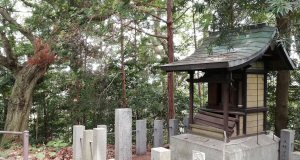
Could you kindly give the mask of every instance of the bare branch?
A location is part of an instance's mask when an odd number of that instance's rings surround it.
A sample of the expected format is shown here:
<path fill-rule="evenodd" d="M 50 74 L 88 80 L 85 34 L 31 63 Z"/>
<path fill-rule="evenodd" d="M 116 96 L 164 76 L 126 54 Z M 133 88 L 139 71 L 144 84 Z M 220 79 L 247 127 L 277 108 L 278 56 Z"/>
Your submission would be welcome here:
<path fill-rule="evenodd" d="M 105 14 L 101 15 L 94 15 L 89 17 L 89 21 L 91 21 L 100 22 L 105 20 L 109 18 L 117 12 L 111 11 L 113 12 L 109 12 Z"/>
<path fill-rule="evenodd" d="M 25 0 L 19 0 L 21 1 L 27 6 L 32 8 L 36 8 L 39 7 L 35 4 L 29 2 Z"/>
<path fill-rule="evenodd" d="M 34 43 L 35 38 L 33 34 L 28 30 L 26 29 L 16 22 L 16 20 L 12 18 L 6 10 L 2 8 L 0 8 L 0 13 L 5 20 L 7 21 L 11 24 L 15 25 L 20 32 L 32 42 L 30 43 Z"/>
<path fill-rule="evenodd" d="M 167 23 L 167 21 L 161 18 L 161 17 L 151 13 L 151 12 L 145 9 L 144 7 L 132 6 L 133 7 L 138 11 L 142 12 L 151 16 L 157 19 L 158 20 L 163 21 L 161 22 Z"/>
<path fill-rule="evenodd" d="M 149 4 L 149 2 L 143 2 L 139 0 L 133 0 L 137 7 L 138 6 L 146 6 L 156 8 L 156 9 L 167 10 L 167 8 L 165 7 L 159 6 L 151 3 L 151 0 Z"/>
<path fill-rule="evenodd" d="M 157 35 L 150 33 L 147 32 L 141 29 L 128 25 L 129 28 L 134 29 L 139 32 L 143 33 L 150 36 L 158 38 L 167 39 L 167 36 Z"/>
<path fill-rule="evenodd" d="M 191 7 L 188 7 L 179 17 L 174 20 L 174 22 L 175 22 L 182 18 Z"/>

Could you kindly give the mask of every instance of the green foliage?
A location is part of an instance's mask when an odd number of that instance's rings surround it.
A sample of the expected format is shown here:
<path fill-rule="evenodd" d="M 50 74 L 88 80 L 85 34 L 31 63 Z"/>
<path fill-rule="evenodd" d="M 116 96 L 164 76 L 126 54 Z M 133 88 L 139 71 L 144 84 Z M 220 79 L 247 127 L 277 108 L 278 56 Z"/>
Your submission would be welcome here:
<path fill-rule="evenodd" d="M 299 9 L 300 3 L 300 2 L 296 0 L 297 1 L 283 0 L 267 0 L 267 4 L 268 3 L 270 7 L 268 8 L 276 15 L 283 16 L 288 14 L 289 13 L 298 9 Z"/>
<path fill-rule="evenodd" d="M 37 153 L 36 156 L 37 159 L 44 159 L 45 158 L 45 154 L 43 153 Z"/>
<path fill-rule="evenodd" d="M 65 142 L 62 140 L 57 139 L 49 141 L 46 145 L 48 147 L 53 147 L 57 149 L 60 149 L 69 145 L 70 144 Z"/>

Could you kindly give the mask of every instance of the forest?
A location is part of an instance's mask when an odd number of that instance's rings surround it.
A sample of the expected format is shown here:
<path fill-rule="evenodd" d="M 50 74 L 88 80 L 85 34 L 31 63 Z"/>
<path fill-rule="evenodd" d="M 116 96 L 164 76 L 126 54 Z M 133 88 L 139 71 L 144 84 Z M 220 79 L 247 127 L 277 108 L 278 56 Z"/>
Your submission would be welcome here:
<path fill-rule="evenodd" d="M 66 0 L 0 0 L 0 130 L 11 131 L 19 131 L 30 130 L 30 145 L 46 144 L 50 142 L 67 146 L 72 144 L 72 126 L 78 124 L 91 128 L 99 124 L 106 124 L 109 132 L 114 132 L 114 112 L 116 108 L 127 107 L 132 108 L 134 120 L 146 118 L 150 129 L 155 119 L 183 118 L 188 112 L 189 104 L 188 81 L 188 73 L 173 73 L 173 84 L 169 84 L 171 76 L 161 69 L 161 65 L 181 59 L 193 53 L 205 37 L 211 32 L 219 31 L 225 35 L 229 31 L 242 26 L 265 23 L 271 26 L 276 26 L 280 33 L 277 41 L 283 41 L 294 63 L 298 66 L 300 50 L 300 0 L 294 0 Z M 267 103 L 269 110 L 267 128 L 278 136 L 280 129 L 287 128 L 296 130 L 295 146 L 299 151 L 300 147 L 300 78 L 299 68 L 292 71 L 268 72 Z M 200 84 L 195 87 L 195 102 L 198 108 L 207 104 L 207 85 Z M 10 148 L 12 137 L 0 135 L 2 139 L 1 143 L 4 147 Z M 174 90 L 173 101 L 168 90 L 171 86 Z M 113 142 L 113 137 L 108 137 L 109 141 Z M 197 76 L 201 76 L 200 71 Z"/>

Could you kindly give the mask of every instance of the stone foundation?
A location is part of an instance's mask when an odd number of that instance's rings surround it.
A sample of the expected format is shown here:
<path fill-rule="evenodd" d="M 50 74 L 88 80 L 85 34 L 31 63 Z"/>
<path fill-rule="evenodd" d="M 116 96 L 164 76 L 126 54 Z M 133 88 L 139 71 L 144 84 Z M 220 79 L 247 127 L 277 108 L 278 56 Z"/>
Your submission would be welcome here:
<path fill-rule="evenodd" d="M 225 160 L 278 160 L 279 139 L 275 136 L 271 135 L 258 135 L 258 145 L 257 142 L 257 136 L 254 136 L 236 139 L 237 140 L 232 140 L 228 143 L 224 143 L 223 141 L 213 139 L 196 135 L 188 134 L 184 134 L 171 137 L 170 147 L 171 151 L 171 160 L 191 160 L 195 158 L 200 155 L 205 155 L 205 160 L 224 160 L 222 156 L 225 156 Z"/>

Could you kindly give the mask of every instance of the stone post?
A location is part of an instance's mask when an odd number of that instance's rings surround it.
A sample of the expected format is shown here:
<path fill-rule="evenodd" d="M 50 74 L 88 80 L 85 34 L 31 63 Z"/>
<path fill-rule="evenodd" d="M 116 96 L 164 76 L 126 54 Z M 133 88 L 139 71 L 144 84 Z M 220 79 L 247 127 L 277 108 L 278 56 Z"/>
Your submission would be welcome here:
<path fill-rule="evenodd" d="M 154 120 L 154 131 L 153 135 L 154 137 L 154 141 L 153 146 L 156 147 L 162 147 L 163 145 L 163 120 Z"/>
<path fill-rule="evenodd" d="M 92 151 L 93 135 L 93 130 L 85 130 L 83 133 L 83 144 L 82 159 L 85 160 L 92 160 L 92 155 L 93 155 Z"/>
<path fill-rule="evenodd" d="M 106 128 L 94 128 L 93 131 L 93 160 L 106 160 L 107 152 L 107 132 Z"/>
<path fill-rule="evenodd" d="M 185 117 L 184 115 L 183 121 L 184 129 L 184 133 L 188 133 L 189 125 L 189 117 L 187 114 Z"/>
<path fill-rule="evenodd" d="M 169 119 L 169 137 L 176 135 L 178 135 L 179 127 L 179 120 L 177 119 Z"/>
<path fill-rule="evenodd" d="M 294 152 L 293 151 L 291 160 L 300 160 L 300 152 Z"/>
<path fill-rule="evenodd" d="M 132 109 L 128 108 L 122 108 L 120 109 L 116 109 L 115 112 L 115 159 L 118 160 L 131 160 L 132 158 Z"/>
<path fill-rule="evenodd" d="M 76 160 L 82 160 L 82 150 L 83 134 L 84 129 L 85 131 L 85 126 L 81 125 L 74 125 L 73 128 L 73 143 L 72 147 L 73 151 L 73 159 Z"/>
<path fill-rule="evenodd" d="M 105 125 L 97 125 L 97 128 L 102 128 L 106 129 L 107 132 L 107 126 Z"/>
<path fill-rule="evenodd" d="M 147 121 L 145 120 L 137 120 L 136 123 L 136 154 L 139 155 L 145 155 L 147 151 L 147 125 L 146 127 Z"/>
<path fill-rule="evenodd" d="M 295 131 L 286 129 L 282 129 L 280 135 L 280 153 L 279 157 L 280 156 L 279 160 L 291 160 L 293 149 L 294 151 L 294 141 Z"/>
<path fill-rule="evenodd" d="M 159 148 L 152 148 L 151 151 L 151 160 L 171 160 L 171 154 L 170 150 L 162 147 L 157 147 Z"/>

